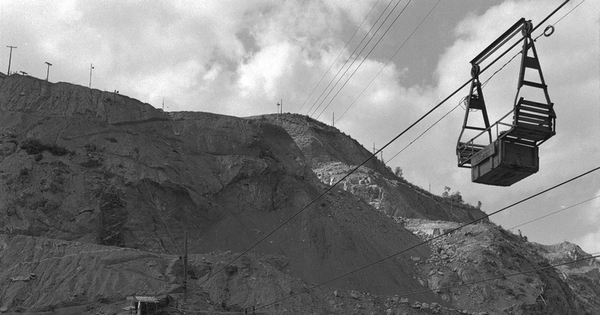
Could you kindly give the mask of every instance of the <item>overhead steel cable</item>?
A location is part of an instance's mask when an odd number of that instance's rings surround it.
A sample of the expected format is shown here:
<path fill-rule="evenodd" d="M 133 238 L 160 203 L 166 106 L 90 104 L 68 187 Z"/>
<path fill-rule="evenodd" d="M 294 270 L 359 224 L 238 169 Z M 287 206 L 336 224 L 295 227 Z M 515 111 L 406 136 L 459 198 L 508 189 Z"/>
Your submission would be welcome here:
<path fill-rule="evenodd" d="M 458 104 L 444 115 L 423 132 L 407 145 L 397 153 L 388 160 L 389 162 L 405 150 L 420 138 L 442 120 L 446 117 L 458 107 L 463 102 L 464 98 Z M 491 79 L 502 70 L 518 56 L 523 53 L 520 51 L 512 57 L 491 75 L 487 80 L 482 83 L 482 87 L 488 84 Z M 555 25 L 566 16 L 586 0 L 582 0 L 578 5 L 563 16 L 556 22 L 552 25 Z M 509 51 L 507 51 L 504 53 L 493 62 L 495 62 L 505 55 Z M 536 41 L 540 37 L 546 34 L 542 33 L 536 37 Z M 366 87 L 357 98 L 358 99 L 366 89 Z M 346 112 L 348 109 L 337 119 L 339 120 Z M 354 104 L 353 101 L 348 108 Z M 509 50 L 513 48 L 516 45 L 513 45 Z M 491 64 L 486 68 L 484 69 L 488 69 Z M 373 83 L 373 79 L 369 84 Z M 547 38 L 550 35 L 546 35 Z M 546 18 L 544 21 L 548 19 Z M 383 70 L 383 68 L 379 71 Z"/>
<path fill-rule="evenodd" d="M 362 43 L 370 36 L 375 36 L 376 32 L 371 35 L 371 31 L 375 28 L 380 19 L 381 19 L 387 10 L 394 1 L 395 0 L 391 0 L 376 20 L 371 27 L 363 37 L 359 43 L 352 52 L 348 58 L 340 68 L 337 72 L 334 77 L 327 85 L 317 98 L 313 105 L 307 110 L 307 116 L 318 102 L 321 97 L 345 67 L 355 54 L 357 50 L 361 47 Z"/>
<path fill-rule="evenodd" d="M 409 143 L 402 149 L 386 161 L 388 162 L 394 159 L 411 145 L 418 140 L 426 133 L 430 130 L 442 120 L 445 118 L 461 105 L 461 102 L 445 114 L 430 126 L 418 136 Z"/>
<path fill-rule="evenodd" d="M 600 198 L 600 195 L 598 195 L 580 202 L 564 208 L 550 213 L 536 218 L 512 227 L 507 230 L 510 230 L 537 221 L 556 214 L 573 208 L 580 205 L 598 198 Z"/>
<path fill-rule="evenodd" d="M 517 276 L 546 270 L 590 260 L 600 258 L 600 254 L 596 252 L 597 253 L 592 253 L 588 256 L 570 261 L 560 263 L 552 264 L 538 268 L 529 269 L 524 271 L 516 272 L 508 274 L 503 274 L 495 277 L 491 277 L 473 281 L 431 289 L 426 289 L 396 294 L 399 297 L 405 297 L 413 295 L 431 292 L 439 290 L 446 290 L 460 287 L 471 286 L 476 284 L 498 280 Z M 294 309 L 288 312 L 308 311 L 314 310 L 313 306 L 308 308 Z M 245 312 L 235 311 L 234 312 L 214 312 L 219 314 L 245 314 Z M 281 300 L 279 301 L 256 307 L 255 310 L 261 309 L 280 302 Z M 201 314 L 205 313 L 203 311 L 185 310 L 188 312 Z M 261 313 L 271 313 L 275 312 L 280 313 L 280 311 L 276 311 L 262 310 Z M 215 311 L 210 311 L 211 314 Z"/>
<path fill-rule="evenodd" d="M 404 12 L 410 3 L 412 1 L 410 0 L 408 2 L 394 20 L 389 26 L 383 34 L 370 50 L 367 54 L 346 80 L 340 88 L 323 109 L 320 114 L 315 118 L 318 119 L 329 106 L 341 91 L 360 68 L 362 65 L 388 32 L 398 19 Z"/>
<path fill-rule="evenodd" d="M 331 64 L 327 70 L 323 75 L 319 81 L 312 90 L 301 106 L 296 112 L 299 113 L 302 109 L 308 100 L 313 94 L 314 92 L 323 80 L 327 74 L 343 53 L 352 40 L 356 35 L 361 28 L 362 26 L 376 6 L 380 0 L 377 0 L 365 17 L 354 33 L 351 37 L 346 43 L 344 47 L 340 50 L 340 52 L 336 58 Z"/>
<path fill-rule="evenodd" d="M 374 152 L 366 159 L 358 165 L 351 169 L 350 172 L 342 177 L 303 207 L 271 231 L 264 236 L 253 245 L 238 255 L 228 263 L 214 272 L 212 276 L 208 277 L 201 285 L 205 283 L 225 268 L 257 246 L 304 211 L 333 189 L 361 167 L 377 156 L 379 153 L 390 145 L 437 109 L 448 100 L 456 95 L 461 90 L 474 80 L 471 78 L 464 83 L 427 112 L 380 148 Z M 505 51 L 479 72 L 480 74 L 484 72 L 495 63 L 516 45 L 516 44 Z M 544 21 L 559 10 L 556 8 Z M 566 0 L 559 8 L 560 8 L 570 0 Z M 542 24 L 540 24 L 532 30 L 534 30 Z M 523 40 L 521 38 L 517 43 Z"/>
<path fill-rule="evenodd" d="M 287 297 L 262 306 L 265 307 L 282 301 L 297 295 L 301 294 L 330 283 L 373 266 L 397 256 L 418 247 L 455 232 L 465 227 L 487 219 L 492 216 L 529 200 L 574 181 L 600 169 L 600 166 L 599 166 L 567 180 L 527 197 L 484 216 L 459 226 L 459 227 L 451 229 L 437 236 L 435 236 L 427 240 L 421 242 L 395 253 L 387 256 L 343 274 L 321 283 L 311 286 L 305 290 L 292 294 Z"/>
<path fill-rule="evenodd" d="M 375 37 L 379 31 L 383 26 L 387 20 L 402 1 L 403 0 L 399 0 L 373 34 L 359 52 L 355 56 L 350 65 L 346 69 L 343 74 L 339 77 L 334 85 L 325 96 L 319 103 L 317 107 L 310 116 L 314 115 L 323 103 L 331 93 L 354 64 L 358 59 L 363 52 L 368 46 Z M 390 25 L 383 35 L 381 36 L 380 41 L 397 19 L 397 17 Z M 413 0 L 409 0 L 406 6 L 402 10 L 401 15 L 408 5 Z M 331 82 L 332 82 L 336 79 L 334 78 Z M 359 68 L 360 66 L 356 67 Z"/>
<path fill-rule="evenodd" d="M 404 46 L 411 38 L 433 11 L 442 0 L 438 0 L 438 1 L 430 10 L 408 37 L 400 46 L 395 52 L 389 59 L 386 63 L 364 88 L 354 100 L 338 118 L 338 122 L 345 114 L 356 102 L 374 81 L 379 75 L 387 66 Z"/>
<path fill-rule="evenodd" d="M 592 255 L 587 257 L 586 257 L 567 262 L 552 264 L 543 267 L 531 269 L 525 271 L 517 272 L 509 274 L 505 274 L 498 276 L 464 283 L 455 285 L 437 288 L 434 290 L 443 290 L 472 285 L 490 281 L 531 273 L 566 265 L 572 264 L 588 260 L 595 259 L 600 257 L 600 255 Z M 433 291 L 433 289 L 424 289 L 422 290 L 416 291 L 408 293 L 403 293 L 397 295 L 400 297 L 409 296 L 411 295 L 424 293 Z"/>

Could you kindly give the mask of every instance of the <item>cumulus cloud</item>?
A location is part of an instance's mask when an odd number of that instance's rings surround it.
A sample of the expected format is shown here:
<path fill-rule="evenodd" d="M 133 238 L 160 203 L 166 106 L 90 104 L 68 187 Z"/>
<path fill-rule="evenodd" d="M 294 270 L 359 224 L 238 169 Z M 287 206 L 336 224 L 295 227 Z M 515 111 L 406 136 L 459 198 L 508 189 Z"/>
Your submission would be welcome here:
<path fill-rule="evenodd" d="M 167 110 L 205 111 L 240 116 L 274 113 L 279 100 L 284 99 L 284 111 L 297 111 L 331 65 L 331 70 L 300 113 L 317 107 L 317 97 L 342 66 L 383 7 L 382 2 L 346 49 L 346 42 L 376 1 L 349 1 L 340 0 L 280 1 L 267 0 L 247 1 L 226 0 L 188 1 L 153 1 L 150 6 L 144 1 L 1 1 L 0 9 L 1 44 L 19 46 L 13 55 L 13 70 L 22 70 L 38 77 L 45 77 L 45 60 L 53 63 L 50 80 L 88 85 L 90 63 L 94 64 L 92 88 L 119 91 L 160 108 L 164 97 Z M 506 1 L 494 6 L 486 2 L 442 3 L 395 59 L 382 70 L 387 60 L 427 13 L 429 2 L 413 2 L 371 57 L 360 56 L 361 67 L 330 105 L 330 97 L 315 111 L 322 121 L 330 123 L 334 113 L 337 118 L 352 104 L 351 108 L 335 125 L 368 148 L 380 147 L 402 131 L 470 77 L 469 60 L 522 16 L 537 22 L 563 1 Z M 540 172 L 508 189 L 470 184 L 470 170 L 457 168 L 454 152 L 464 113 L 459 107 L 388 165 L 402 167 L 406 178 L 426 188 L 431 183 L 433 193 L 441 193 L 445 185 L 460 191 L 466 200 L 475 204 L 481 199 L 485 210 L 492 211 L 559 181 L 588 169 L 599 157 L 600 115 L 596 107 L 600 98 L 598 87 L 600 68 L 598 49 L 599 7 L 587 2 L 558 24 L 554 36 L 540 38 L 536 44 L 558 117 L 557 134 L 540 148 Z M 511 109 L 516 89 L 518 59 L 498 73 L 484 90 L 492 121 Z M 386 161 L 406 146 L 430 125 L 454 108 L 466 93 L 465 89 L 384 151 Z M 549 208 L 564 196 L 558 194 L 532 207 Z M 578 187 L 572 204 L 594 192 L 585 187 Z M 510 55 L 484 75 L 486 80 Z M 550 23 L 573 7 L 573 3 L 566 6 Z M 358 99 L 359 93 L 377 75 L 370 87 Z M 437 65 L 432 75 L 423 64 Z M 475 6 L 486 7 L 467 14 Z M 522 217 L 517 213 L 512 219 L 519 221 Z"/>

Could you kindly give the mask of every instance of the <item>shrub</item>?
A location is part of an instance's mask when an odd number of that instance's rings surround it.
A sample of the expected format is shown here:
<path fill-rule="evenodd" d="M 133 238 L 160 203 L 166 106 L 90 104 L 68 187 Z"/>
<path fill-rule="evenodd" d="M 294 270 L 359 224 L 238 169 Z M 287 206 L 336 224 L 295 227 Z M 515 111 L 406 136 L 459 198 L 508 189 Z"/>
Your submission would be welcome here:
<path fill-rule="evenodd" d="M 29 174 L 29 169 L 25 168 L 22 168 L 19 173 L 20 176 L 28 176 Z"/>
<path fill-rule="evenodd" d="M 88 144 L 90 143 L 86 144 L 85 143 L 84 148 L 85 148 L 87 152 L 94 152 L 98 150 L 96 149 L 98 149 L 96 145 L 92 144 Z"/>
<path fill-rule="evenodd" d="M 69 153 L 69 149 L 68 151 L 66 148 L 54 145 L 50 146 L 47 146 L 46 149 L 52 154 L 56 156 L 63 156 Z"/>
<path fill-rule="evenodd" d="M 46 148 L 39 140 L 33 138 L 29 138 L 24 140 L 21 144 L 21 149 L 24 149 L 27 153 L 31 155 L 36 154 L 43 152 Z"/>
<path fill-rule="evenodd" d="M 26 151 L 30 155 L 35 155 L 40 154 L 44 151 L 47 151 L 56 156 L 63 156 L 69 153 L 69 152 L 66 148 L 55 145 L 46 145 L 42 143 L 37 139 L 33 138 L 28 138 L 22 142 L 20 147 Z"/>

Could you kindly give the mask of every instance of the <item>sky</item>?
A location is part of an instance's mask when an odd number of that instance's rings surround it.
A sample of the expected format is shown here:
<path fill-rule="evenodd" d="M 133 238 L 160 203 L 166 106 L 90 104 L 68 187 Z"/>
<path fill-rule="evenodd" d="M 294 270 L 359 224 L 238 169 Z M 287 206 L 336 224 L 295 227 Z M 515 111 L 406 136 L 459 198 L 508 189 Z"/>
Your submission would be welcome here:
<path fill-rule="evenodd" d="M 22 1 L 1 0 L 0 5 L 0 71 L 6 73 L 12 45 L 11 70 L 44 79 L 48 70 L 51 83 L 61 81 L 88 86 L 92 64 L 91 87 L 108 91 L 116 90 L 159 108 L 169 111 L 202 111 L 243 117 L 277 112 L 277 102 L 283 101 L 283 111 L 310 115 L 330 125 L 335 116 L 335 126 L 370 149 L 385 145 L 470 78 L 470 60 L 523 16 L 536 25 L 563 2 L 558 0 L 536 0 L 490 1 L 382 0 L 356 1 L 334 0 L 274 1 L 268 0 L 158 1 Z M 532 35 L 538 36 L 548 24 L 555 24 L 555 32 L 549 37 L 542 36 L 535 42 L 541 65 L 557 116 L 556 135 L 540 146 L 540 172 L 509 187 L 497 187 L 471 183 L 470 169 L 456 167 L 455 148 L 465 113 L 459 102 L 468 92 L 466 87 L 382 151 L 384 160 L 391 168 L 402 167 L 405 179 L 440 195 L 446 186 L 460 193 L 465 201 L 475 205 L 481 200 L 483 211 L 491 213 L 594 168 L 600 166 L 600 3 L 593 1 L 571 0 Z M 591 253 L 600 252 L 600 197 L 600 170 L 490 217 L 493 222 L 509 228 L 557 211 L 563 211 L 517 228 L 532 241 L 548 245 L 569 240 Z M 519 57 L 496 74 L 483 89 L 491 122 L 511 111 L 516 91 Z M 480 77 L 485 81 L 518 51 L 513 50 Z M 363 51 L 359 44 L 366 34 L 376 34 Z M 442 120 L 416 141 L 419 135 L 446 114 Z M 334 79 L 337 72 L 346 74 L 337 86 Z M 379 25 L 397 3 L 396 8 L 378 31 Z M 335 87 L 329 95 L 325 88 L 329 82 Z M 347 59 L 352 66 L 345 72 Z M 359 56 L 353 64 L 351 56 Z"/>

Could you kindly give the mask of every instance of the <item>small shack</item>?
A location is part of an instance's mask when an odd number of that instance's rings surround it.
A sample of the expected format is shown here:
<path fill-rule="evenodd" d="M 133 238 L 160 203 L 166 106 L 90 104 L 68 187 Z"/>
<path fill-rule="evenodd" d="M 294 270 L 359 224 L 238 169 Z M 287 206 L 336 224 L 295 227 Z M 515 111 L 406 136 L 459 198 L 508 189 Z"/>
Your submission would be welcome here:
<path fill-rule="evenodd" d="M 132 305 L 128 308 L 130 315 L 146 315 L 157 314 L 159 309 L 163 308 L 169 304 L 169 295 L 163 295 L 161 296 L 128 296 L 126 300 L 131 301 Z"/>

